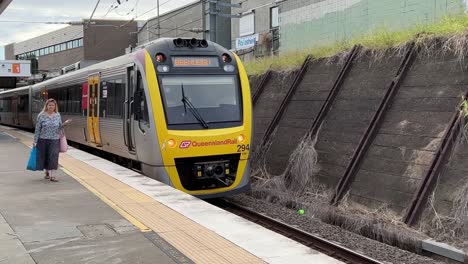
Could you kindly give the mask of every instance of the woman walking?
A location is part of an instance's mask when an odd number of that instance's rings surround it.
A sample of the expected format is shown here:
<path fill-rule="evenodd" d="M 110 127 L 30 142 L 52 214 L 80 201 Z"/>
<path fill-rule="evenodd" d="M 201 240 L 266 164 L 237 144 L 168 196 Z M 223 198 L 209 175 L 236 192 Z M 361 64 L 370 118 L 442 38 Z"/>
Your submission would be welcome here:
<path fill-rule="evenodd" d="M 68 124 L 72 120 L 66 120 L 63 124 L 58 109 L 57 102 L 53 99 L 48 99 L 45 104 L 43 109 L 38 116 L 35 130 L 34 143 L 33 143 L 37 148 L 37 170 L 45 170 L 45 179 L 49 179 L 54 182 L 58 181 L 54 175 L 58 167 L 58 163 L 60 143 L 60 135 L 64 126 Z"/>

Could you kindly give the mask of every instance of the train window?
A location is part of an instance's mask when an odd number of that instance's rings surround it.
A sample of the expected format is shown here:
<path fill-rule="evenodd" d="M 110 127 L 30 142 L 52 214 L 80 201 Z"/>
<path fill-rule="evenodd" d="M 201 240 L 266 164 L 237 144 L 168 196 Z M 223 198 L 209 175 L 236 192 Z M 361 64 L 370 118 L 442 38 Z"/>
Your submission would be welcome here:
<path fill-rule="evenodd" d="M 41 92 L 38 88 L 38 90 L 33 91 L 32 104 L 32 110 L 35 114 L 36 113 L 41 111 L 43 106 L 43 101 L 41 96 Z"/>
<path fill-rule="evenodd" d="M 28 95 L 21 95 L 20 97 L 19 95 L 18 108 L 18 112 L 22 113 L 26 113 L 28 112 L 29 104 Z"/>
<path fill-rule="evenodd" d="M 81 92 L 81 87 L 79 86 L 71 86 L 67 88 L 68 92 L 67 93 L 67 112 L 70 114 L 80 114 L 81 112 L 81 101 L 82 97 Z"/>
<path fill-rule="evenodd" d="M 56 100 L 58 104 L 59 110 L 61 112 L 67 113 L 68 111 L 66 103 L 67 103 L 67 90 L 63 88 L 60 88 L 56 90 L 57 94 L 57 97 L 54 99 Z"/>
<path fill-rule="evenodd" d="M 0 99 L 0 112 L 8 112 L 7 109 L 8 99 L 6 98 L 2 98 L 4 99 Z"/>
<path fill-rule="evenodd" d="M 120 79 L 115 79 L 106 81 L 102 83 L 101 94 L 101 105 L 102 103 L 101 110 L 106 110 L 106 116 L 118 117 L 122 117 L 123 111 L 123 106 L 125 90 L 125 84 L 122 79 L 118 78 Z"/>
<path fill-rule="evenodd" d="M 2 110 L 2 112 L 11 112 L 12 110 L 11 105 L 12 101 L 12 97 L 5 97 L 7 98 L 3 98 L 1 106 L 0 106 Z"/>
<path fill-rule="evenodd" d="M 114 110 L 113 115 L 121 117 L 123 113 L 123 106 L 124 98 L 125 84 L 122 79 L 119 79 L 115 81 L 114 90 L 114 95 L 113 108 Z"/>
<path fill-rule="evenodd" d="M 189 124 L 198 123 L 195 114 L 186 114 L 187 105 L 182 101 L 182 97 L 193 105 L 206 122 L 237 122 L 241 121 L 241 93 L 235 77 L 226 75 L 212 76 L 187 76 L 163 76 L 161 88 L 167 121 L 169 125 Z"/>
<path fill-rule="evenodd" d="M 149 127 L 150 122 L 149 121 L 149 116 L 148 109 L 145 92 L 144 91 L 144 86 L 142 77 L 140 71 L 138 71 L 137 78 L 137 91 L 142 91 L 141 102 L 140 109 L 141 107 L 141 116 L 140 121 L 144 121 Z"/>

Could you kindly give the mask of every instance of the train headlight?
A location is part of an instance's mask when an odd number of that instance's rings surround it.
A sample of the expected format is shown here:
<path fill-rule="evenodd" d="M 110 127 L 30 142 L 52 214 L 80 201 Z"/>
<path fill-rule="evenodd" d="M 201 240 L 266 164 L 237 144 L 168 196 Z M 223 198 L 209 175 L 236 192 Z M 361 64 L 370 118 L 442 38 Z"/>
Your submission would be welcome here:
<path fill-rule="evenodd" d="M 242 134 L 240 134 L 237 139 L 238 143 L 241 143 L 245 141 L 245 136 Z"/>
<path fill-rule="evenodd" d="M 228 54 L 224 53 L 222 56 L 222 58 L 223 62 L 228 63 L 230 63 L 232 60 L 230 56 Z"/>
<path fill-rule="evenodd" d="M 236 68 L 232 65 L 225 65 L 224 68 L 225 71 L 228 72 L 233 72 L 235 69 Z"/>
<path fill-rule="evenodd" d="M 172 148 L 175 147 L 176 143 L 177 142 L 173 139 L 169 139 L 167 142 L 168 147 Z"/>
<path fill-rule="evenodd" d="M 205 171 L 206 175 L 210 177 L 214 175 L 214 169 L 212 165 L 211 165 L 207 167 Z"/>
<path fill-rule="evenodd" d="M 164 54 L 160 53 L 159 52 L 156 56 L 156 61 L 159 63 L 161 63 L 165 61 L 166 60 L 166 56 Z"/>
<path fill-rule="evenodd" d="M 158 65 L 157 67 L 157 71 L 160 72 L 169 72 L 169 66 L 167 65 Z"/>

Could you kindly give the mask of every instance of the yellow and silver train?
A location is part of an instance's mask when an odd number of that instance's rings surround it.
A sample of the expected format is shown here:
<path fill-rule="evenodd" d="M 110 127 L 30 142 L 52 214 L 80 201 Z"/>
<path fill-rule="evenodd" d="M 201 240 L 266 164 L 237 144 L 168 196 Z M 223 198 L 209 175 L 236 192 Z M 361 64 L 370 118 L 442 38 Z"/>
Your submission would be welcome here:
<path fill-rule="evenodd" d="M 201 198 L 211 198 L 243 192 L 250 188 L 249 154 L 252 130 L 252 108 L 249 84 L 245 70 L 239 58 L 228 50 L 215 43 L 206 40 L 165 38 L 157 41 L 140 50 L 106 61 L 30 86 L 0 92 L 0 123 L 20 127 L 34 129 L 37 115 L 48 98 L 56 99 L 63 119 L 74 120 L 66 129 L 68 140 L 128 159 L 145 174 L 175 188 Z"/>

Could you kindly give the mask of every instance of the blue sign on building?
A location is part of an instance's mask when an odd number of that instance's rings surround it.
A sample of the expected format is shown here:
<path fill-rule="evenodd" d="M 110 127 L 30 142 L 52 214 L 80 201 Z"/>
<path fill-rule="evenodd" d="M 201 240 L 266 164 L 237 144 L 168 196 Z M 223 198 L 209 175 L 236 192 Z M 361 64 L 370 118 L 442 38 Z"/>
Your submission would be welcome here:
<path fill-rule="evenodd" d="M 254 34 L 254 35 L 245 36 L 245 37 L 236 38 L 236 50 L 240 50 L 249 48 L 254 46 L 258 40 L 259 35 L 258 34 Z"/>

